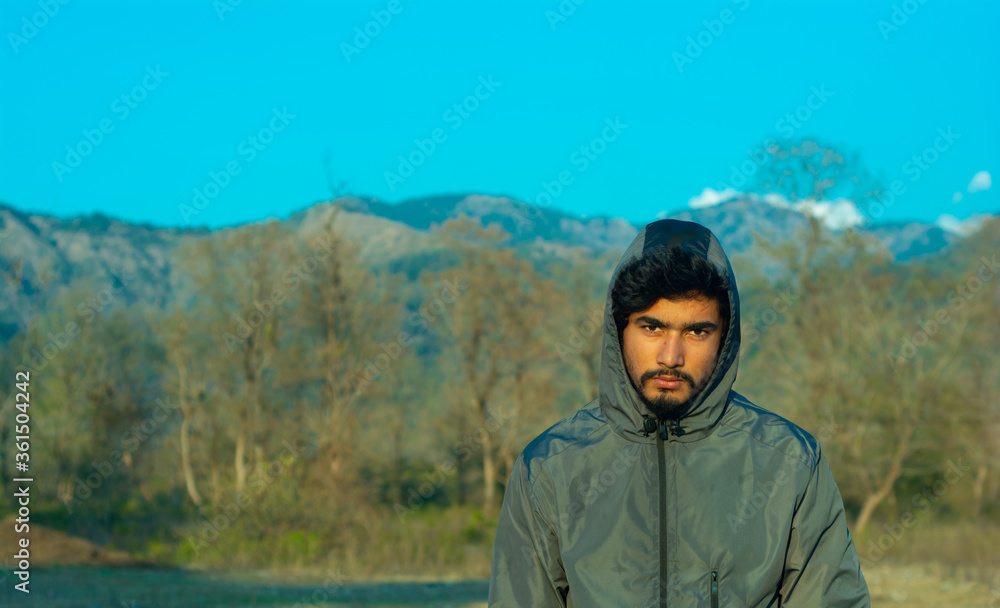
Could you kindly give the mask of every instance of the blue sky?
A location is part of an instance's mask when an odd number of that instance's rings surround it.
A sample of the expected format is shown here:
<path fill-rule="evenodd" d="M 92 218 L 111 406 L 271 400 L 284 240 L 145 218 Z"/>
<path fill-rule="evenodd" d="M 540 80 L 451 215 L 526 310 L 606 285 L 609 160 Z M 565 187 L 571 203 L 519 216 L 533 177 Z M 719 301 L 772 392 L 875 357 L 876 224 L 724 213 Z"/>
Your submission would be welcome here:
<path fill-rule="evenodd" d="M 386 0 L 371 2 L 276 2 L 225 0 L 118 2 L 7 1 L 0 4 L 0 66 L 5 92 L 0 98 L 0 201 L 22 209 L 67 216 L 97 211 L 123 219 L 163 225 L 228 225 L 287 215 L 329 197 L 324 157 L 350 193 L 392 202 L 435 193 L 474 192 L 534 200 L 550 186 L 553 206 L 581 215 L 613 215 L 644 223 L 663 211 L 682 209 L 705 189 L 733 185 L 733 170 L 769 137 L 818 137 L 859 155 L 887 183 L 901 179 L 907 189 L 879 219 L 933 221 L 944 213 L 960 219 L 1000 210 L 998 190 L 984 187 L 1000 170 L 1000 42 L 1000 5 L 994 2 L 895 1 L 781 2 L 726 0 L 681 3 L 588 1 L 484 1 Z M 934 161 L 914 170 L 913 155 Z M 410 172 L 399 156 L 419 161 Z"/>

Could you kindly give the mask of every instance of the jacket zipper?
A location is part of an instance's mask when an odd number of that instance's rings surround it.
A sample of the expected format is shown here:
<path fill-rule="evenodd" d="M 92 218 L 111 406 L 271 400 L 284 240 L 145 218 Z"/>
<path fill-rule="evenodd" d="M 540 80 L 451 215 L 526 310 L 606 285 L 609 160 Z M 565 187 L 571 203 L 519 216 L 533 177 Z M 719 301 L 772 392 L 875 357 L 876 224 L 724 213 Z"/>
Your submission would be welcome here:
<path fill-rule="evenodd" d="M 667 535 L 667 513 L 665 455 L 664 441 L 667 436 L 666 423 L 661 423 L 657 436 L 658 460 L 659 494 L 659 517 L 660 521 L 659 532 L 659 558 L 660 598 L 659 605 L 663 608 L 667 606 Z"/>
<path fill-rule="evenodd" d="M 718 608 L 719 604 L 718 589 L 718 571 L 711 571 L 711 608 Z"/>

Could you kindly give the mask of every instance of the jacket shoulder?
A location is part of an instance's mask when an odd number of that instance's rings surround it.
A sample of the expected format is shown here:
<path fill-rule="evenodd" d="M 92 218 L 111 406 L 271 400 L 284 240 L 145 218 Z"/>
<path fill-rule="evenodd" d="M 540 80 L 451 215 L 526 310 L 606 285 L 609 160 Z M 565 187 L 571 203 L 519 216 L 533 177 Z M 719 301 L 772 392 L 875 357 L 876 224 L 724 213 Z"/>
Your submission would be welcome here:
<path fill-rule="evenodd" d="M 543 463 L 556 456 L 588 445 L 598 440 L 608 429 L 606 421 L 598 400 L 594 400 L 571 415 L 557 422 L 540 434 L 525 447 L 520 457 L 527 470 L 529 484 L 533 483 Z"/>
<path fill-rule="evenodd" d="M 731 390 L 729 407 L 719 424 L 733 429 L 745 432 L 756 442 L 762 446 L 777 450 L 811 467 L 816 465 L 820 456 L 820 446 L 818 441 L 809 433 L 796 424 L 773 412 L 755 404 L 739 393 Z"/>

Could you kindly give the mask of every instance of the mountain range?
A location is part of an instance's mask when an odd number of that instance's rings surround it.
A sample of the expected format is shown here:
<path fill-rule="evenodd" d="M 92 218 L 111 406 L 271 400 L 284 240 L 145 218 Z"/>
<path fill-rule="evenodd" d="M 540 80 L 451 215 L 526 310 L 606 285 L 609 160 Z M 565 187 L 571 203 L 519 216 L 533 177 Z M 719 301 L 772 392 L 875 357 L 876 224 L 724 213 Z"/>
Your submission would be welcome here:
<path fill-rule="evenodd" d="M 219 231 L 127 223 L 99 214 L 64 219 L 25 211 L 0 203 L 0 269 L 4 276 L 0 309 L 0 338 L 23 328 L 39 303 L 80 277 L 116 288 L 127 301 L 143 301 L 161 305 L 168 303 L 175 284 L 173 257 L 177 248 L 191 239 L 210 238 Z M 480 219 L 484 225 L 498 224 L 510 235 L 509 243 L 530 257 L 564 256 L 575 250 L 594 254 L 623 251 L 642 227 L 617 217 L 582 217 L 563 210 L 540 206 L 508 197 L 477 194 L 448 194 L 406 200 L 396 204 L 353 197 L 318 203 L 281 220 L 304 237 L 338 205 L 341 212 L 336 223 L 343 235 L 358 244 L 360 258 L 373 267 L 392 269 L 419 267 L 421 257 L 431 265 L 441 247 L 432 233 L 435 226 L 462 215 Z M 810 223 L 803 211 L 769 204 L 760 199 L 741 197 L 710 206 L 662 215 L 667 217 L 701 223 L 714 231 L 730 255 L 753 252 L 755 238 L 779 244 L 793 238 Z M 892 222 L 858 228 L 875 236 L 899 263 L 940 252 L 963 238 L 934 224 L 918 222 Z"/>

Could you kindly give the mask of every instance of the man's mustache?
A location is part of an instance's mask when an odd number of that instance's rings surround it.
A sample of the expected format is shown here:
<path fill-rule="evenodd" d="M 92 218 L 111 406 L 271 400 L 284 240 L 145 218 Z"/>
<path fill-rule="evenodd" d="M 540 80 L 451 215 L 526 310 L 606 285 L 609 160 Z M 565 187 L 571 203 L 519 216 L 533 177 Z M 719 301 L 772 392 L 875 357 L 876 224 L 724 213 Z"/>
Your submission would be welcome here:
<path fill-rule="evenodd" d="M 645 384 L 646 381 L 657 377 L 664 378 L 670 378 L 681 379 L 694 386 L 695 383 L 693 377 L 683 371 L 675 370 L 649 370 L 642 375 L 641 380 L 641 384 Z"/>

